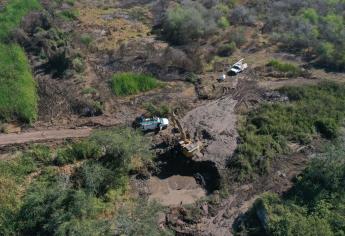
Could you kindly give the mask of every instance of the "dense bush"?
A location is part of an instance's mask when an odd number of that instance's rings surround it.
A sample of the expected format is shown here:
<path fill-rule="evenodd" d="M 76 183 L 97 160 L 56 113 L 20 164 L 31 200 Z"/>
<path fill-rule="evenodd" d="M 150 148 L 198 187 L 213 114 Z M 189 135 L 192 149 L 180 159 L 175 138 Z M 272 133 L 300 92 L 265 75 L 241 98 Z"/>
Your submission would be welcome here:
<path fill-rule="evenodd" d="M 129 232 L 147 232 L 147 235 L 158 234 L 160 230 L 156 225 L 157 212 L 161 209 L 156 205 L 148 204 L 144 200 L 140 204 L 136 202 L 133 209 L 133 200 L 128 204 L 127 192 L 129 183 L 129 176 L 131 171 L 136 171 L 138 167 L 150 165 L 153 156 L 148 142 L 141 134 L 131 129 L 123 128 L 118 128 L 113 130 L 96 132 L 88 139 L 74 144 L 59 152 L 63 152 L 72 165 L 62 167 L 50 166 L 54 151 L 42 146 L 35 146 L 29 151 L 20 157 L 9 160 L 0 160 L 0 211 L 0 235 L 112 235 L 117 227 L 119 232 L 125 230 Z M 127 230 L 123 228 L 126 222 L 135 222 L 135 225 L 130 225 Z M 120 206 L 126 209 L 126 213 L 117 212 Z M 121 221 L 121 225 L 117 223 L 121 216 L 126 221 Z"/>
<path fill-rule="evenodd" d="M 113 75 L 110 82 L 111 84 L 111 88 L 114 94 L 118 96 L 126 96 L 135 94 L 151 90 L 160 86 L 160 84 L 154 77 L 146 75 L 133 73 L 118 73 Z"/>
<path fill-rule="evenodd" d="M 259 0 L 249 2 L 250 9 L 254 9 L 266 23 L 264 30 L 272 33 L 274 39 L 282 43 L 284 48 L 293 52 L 297 52 L 314 60 L 320 65 L 325 68 L 344 71 L 345 69 L 345 40 L 345 20 L 343 14 L 345 10 L 345 2 L 342 0 L 321 0 L 317 1 L 311 0 L 303 1 L 267 0 L 263 1 Z"/>
<path fill-rule="evenodd" d="M 19 213 L 18 226 L 22 235 L 104 235 L 107 230 L 107 226 L 103 220 L 97 220 L 96 218 L 102 211 L 105 206 L 96 198 L 86 194 L 80 190 L 75 190 L 66 186 L 58 179 L 56 175 L 52 175 L 52 173 L 43 174 L 37 182 L 31 186 L 26 195 Z"/>
<path fill-rule="evenodd" d="M 0 43 L 0 118 L 7 120 L 10 120 L 16 118 L 26 122 L 33 122 L 37 117 L 37 103 L 36 84 L 33 79 L 28 61 L 22 48 L 16 45 L 6 45 Z"/>
<path fill-rule="evenodd" d="M 248 213 L 242 228 L 238 229 L 240 231 L 248 230 L 246 234 L 254 235 L 261 231 L 261 235 L 343 235 L 345 231 L 345 199 L 344 195 L 345 191 L 345 154 L 341 143 L 340 145 L 329 149 L 325 154 L 319 156 L 312 161 L 307 168 L 297 179 L 295 184 L 285 197 L 281 198 L 272 194 L 266 194 L 256 201 L 253 207 Z"/>
<path fill-rule="evenodd" d="M 123 207 L 116 218 L 116 235 L 143 235 L 158 236 L 173 235 L 173 233 L 166 230 L 162 231 L 157 224 L 157 213 L 161 208 L 157 203 L 153 202 L 154 203 L 149 203 L 145 201 L 139 201 L 135 203 L 134 207 L 129 209 Z"/>
<path fill-rule="evenodd" d="M 21 192 L 25 185 L 25 177 L 36 170 L 37 166 L 31 158 L 19 156 L 14 158 L 10 160 L 0 160 L 0 235 L 13 235 L 17 228 L 16 221 L 16 216 L 20 209 L 21 201 Z"/>
<path fill-rule="evenodd" d="M 345 115 L 345 86 L 340 84 L 328 83 L 322 83 L 316 86 L 298 87 L 293 87 L 281 89 L 281 93 L 285 94 L 290 98 L 290 102 L 273 104 L 265 104 L 249 113 L 246 119 L 239 128 L 240 142 L 235 154 L 235 158 L 231 160 L 231 165 L 240 171 L 240 178 L 250 177 L 254 173 L 265 173 L 269 168 L 271 159 L 279 155 L 288 152 L 287 143 L 292 142 L 300 144 L 307 144 L 319 133 L 326 138 L 333 139 L 337 137 Z"/>
<path fill-rule="evenodd" d="M 163 36 L 170 42 L 174 44 L 185 44 L 190 42 L 207 36 L 217 32 L 218 28 L 225 29 L 230 26 L 229 17 L 230 11 L 234 6 L 236 1 L 231 0 L 207 1 L 195 1 L 187 0 L 180 3 L 181 4 L 174 5 L 167 10 L 163 22 Z"/>

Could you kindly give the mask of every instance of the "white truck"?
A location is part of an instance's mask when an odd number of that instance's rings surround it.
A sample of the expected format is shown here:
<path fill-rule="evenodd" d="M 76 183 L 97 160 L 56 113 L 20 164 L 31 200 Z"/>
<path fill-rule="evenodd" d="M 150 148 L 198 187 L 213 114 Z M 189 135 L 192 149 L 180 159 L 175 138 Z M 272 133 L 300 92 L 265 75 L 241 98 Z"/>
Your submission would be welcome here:
<path fill-rule="evenodd" d="M 166 118 L 153 117 L 151 118 L 146 118 L 142 116 L 136 120 L 136 126 L 140 128 L 144 131 L 148 131 L 161 130 L 167 128 L 169 124 L 169 120 Z"/>
<path fill-rule="evenodd" d="M 227 72 L 228 75 L 232 75 L 233 76 L 238 74 L 242 72 L 246 69 L 248 68 L 248 64 L 246 63 L 244 63 L 244 59 L 242 59 L 240 60 L 231 66 L 229 68 Z"/>

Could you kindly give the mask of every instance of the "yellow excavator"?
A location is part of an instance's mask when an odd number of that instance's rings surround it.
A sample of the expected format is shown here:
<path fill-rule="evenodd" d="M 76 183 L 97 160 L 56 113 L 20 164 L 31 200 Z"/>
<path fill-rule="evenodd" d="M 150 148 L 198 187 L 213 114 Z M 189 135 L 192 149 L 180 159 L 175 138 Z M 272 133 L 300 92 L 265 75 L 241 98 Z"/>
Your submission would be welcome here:
<path fill-rule="evenodd" d="M 177 126 L 178 129 L 180 134 L 180 138 L 179 145 L 182 151 L 182 154 L 187 157 L 191 158 L 195 155 L 200 152 L 201 146 L 199 143 L 193 143 L 190 139 L 190 135 L 185 132 L 181 124 L 181 123 L 174 112 L 172 114 L 172 121 L 175 127 Z"/>

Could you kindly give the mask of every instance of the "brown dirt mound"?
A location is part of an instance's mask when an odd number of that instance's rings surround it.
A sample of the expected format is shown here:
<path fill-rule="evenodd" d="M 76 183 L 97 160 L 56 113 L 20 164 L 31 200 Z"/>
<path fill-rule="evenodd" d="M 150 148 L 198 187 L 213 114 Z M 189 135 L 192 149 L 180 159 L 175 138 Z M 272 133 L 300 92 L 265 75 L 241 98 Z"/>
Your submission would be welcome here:
<path fill-rule="evenodd" d="M 234 109 L 237 102 L 230 97 L 226 97 L 198 107 L 187 113 L 183 120 L 184 127 L 188 130 L 194 140 L 203 140 L 204 147 L 202 151 L 203 155 L 202 160 L 210 160 L 216 163 L 218 167 L 225 167 L 226 159 L 232 155 L 236 147 L 236 137 L 237 139 L 236 124 L 237 118 Z"/>

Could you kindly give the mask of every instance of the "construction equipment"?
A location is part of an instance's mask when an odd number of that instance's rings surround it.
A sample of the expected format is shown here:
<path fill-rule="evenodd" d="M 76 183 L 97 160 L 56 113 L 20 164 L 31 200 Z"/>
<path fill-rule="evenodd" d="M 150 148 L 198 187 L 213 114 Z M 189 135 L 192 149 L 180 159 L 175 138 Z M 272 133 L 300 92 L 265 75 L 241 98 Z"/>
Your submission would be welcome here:
<path fill-rule="evenodd" d="M 144 116 L 140 116 L 135 122 L 136 125 L 134 126 L 140 127 L 143 131 L 147 131 L 160 130 L 167 128 L 169 124 L 169 120 L 166 118 L 153 117 L 151 118 L 145 118 Z"/>
<path fill-rule="evenodd" d="M 190 139 L 189 135 L 187 135 L 182 126 L 181 123 L 173 111 L 172 116 L 172 120 L 173 122 L 177 127 L 181 136 L 180 137 L 179 145 L 184 156 L 191 158 L 200 151 L 200 145 L 197 143 L 193 143 Z"/>
<path fill-rule="evenodd" d="M 244 58 L 240 60 L 234 64 L 230 67 L 229 68 L 227 72 L 228 75 L 232 75 L 233 76 L 238 74 L 242 72 L 246 69 L 248 68 L 248 64 L 246 63 L 242 63 L 244 62 Z"/>

